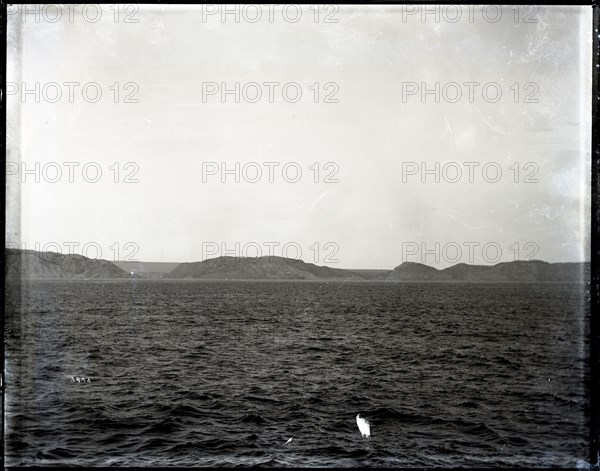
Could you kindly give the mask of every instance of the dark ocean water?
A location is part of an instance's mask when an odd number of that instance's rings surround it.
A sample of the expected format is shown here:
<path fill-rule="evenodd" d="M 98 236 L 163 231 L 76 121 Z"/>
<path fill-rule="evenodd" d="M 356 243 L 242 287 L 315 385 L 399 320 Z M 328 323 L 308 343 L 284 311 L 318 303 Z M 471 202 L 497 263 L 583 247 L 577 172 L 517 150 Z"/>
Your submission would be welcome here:
<path fill-rule="evenodd" d="M 21 313 L 8 306 L 7 321 L 6 465 L 75 465 L 202 466 L 212 465 L 347 466 L 574 466 L 588 454 L 586 374 L 588 349 L 588 312 L 584 309 L 585 285 L 569 284 L 356 283 L 97 281 L 34 281 L 21 286 Z M 358 412 L 371 422 L 372 438 L 362 438 L 354 421 Z M 90 377 L 91 383 L 72 383 L 70 375 Z"/>

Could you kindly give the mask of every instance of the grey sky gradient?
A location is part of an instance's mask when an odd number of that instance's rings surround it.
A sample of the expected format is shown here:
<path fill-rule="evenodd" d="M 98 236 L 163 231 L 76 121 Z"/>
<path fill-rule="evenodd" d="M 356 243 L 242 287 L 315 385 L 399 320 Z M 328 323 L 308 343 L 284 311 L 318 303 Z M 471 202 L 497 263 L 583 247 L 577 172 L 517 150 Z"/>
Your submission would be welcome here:
<path fill-rule="evenodd" d="M 33 166 L 33 162 L 98 162 L 106 173 L 113 162 L 136 162 L 138 184 L 115 183 L 107 172 L 96 185 L 83 180 L 18 184 L 18 176 L 9 176 L 9 191 L 20 189 L 20 205 L 9 203 L 7 239 L 34 248 L 35 243 L 97 242 L 110 259 L 109 245 L 135 242 L 140 248 L 135 258 L 145 261 L 201 261 L 203 242 L 225 243 L 232 249 L 235 243 L 295 242 L 302 248 L 304 261 L 314 262 L 310 246 L 336 243 L 338 262 L 327 265 L 345 268 L 392 268 L 403 261 L 402 244 L 497 243 L 503 248 L 502 262 L 515 258 L 509 247 L 530 242 L 540 247 L 534 258 L 555 262 L 589 260 L 591 53 L 592 15 L 588 7 L 540 7 L 536 23 L 515 22 L 507 6 L 497 24 L 484 21 L 478 13 L 473 22 L 421 22 L 418 15 L 403 21 L 401 6 L 341 6 L 335 23 L 315 23 L 306 7 L 299 23 L 287 23 L 277 13 L 274 22 L 220 22 L 217 15 L 203 22 L 200 7 L 140 6 L 136 23 L 115 23 L 106 5 L 100 22 L 22 22 L 19 14 L 9 17 L 9 42 L 22 46 L 9 48 L 9 82 L 98 82 L 106 94 L 112 83 L 137 82 L 139 103 L 114 103 L 110 97 L 93 104 L 78 98 L 73 102 L 18 104 L 19 96 L 8 96 L 10 158 Z M 220 103 L 214 98 L 203 104 L 201 82 L 259 82 L 298 82 L 306 94 L 311 83 L 337 82 L 339 103 L 298 102 Z M 222 183 L 215 176 L 202 183 L 202 162 L 297 162 L 305 172 L 297 184 L 277 178 L 275 183 Z M 402 101 L 402 82 L 497 82 L 505 95 L 496 103 L 488 103 L 476 94 L 474 103 L 421 103 L 417 97 Z M 477 172 L 475 182 L 421 182 L 418 175 L 402 180 L 403 162 L 426 162 L 432 167 L 435 162 L 498 162 L 505 173 L 498 183 L 486 183 Z M 314 183 L 308 169 L 313 162 L 338 164 L 337 183 Z M 536 82 L 538 103 L 514 103 L 509 85 Z M 536 163 L 538 183 L 515 183 L 509 165 Z M 451 264 L 428 257 L 425 263 L 441 268 Z M 486 263 L 477 249 L 475 263 Z"/>

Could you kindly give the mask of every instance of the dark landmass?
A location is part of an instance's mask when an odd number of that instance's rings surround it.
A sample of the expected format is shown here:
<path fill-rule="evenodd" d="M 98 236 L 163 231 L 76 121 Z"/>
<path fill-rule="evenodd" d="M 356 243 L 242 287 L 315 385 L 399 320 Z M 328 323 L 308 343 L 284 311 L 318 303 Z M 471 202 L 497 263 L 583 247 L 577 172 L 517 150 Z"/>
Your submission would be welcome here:
<path fill-rule="evenodd" d="M 460 264 L 441 270 L 420 263 L 404 262 L 393 270 L 365 270 L 337 269 L 315 265 L 298 260 L 278 257 L 243 258 L 233 257 L 220 257 L 199 262 L 181 264 L 167 276 L 174 279 L 250 280 L 337 280 L 344 281 L 377 280 L 394 282 L 409 281 L 465 281 L 469 282 L 486 281 L 492 282 L 583 281 L 589 279 L 590 263 L 550 263 L 538 260 L 506 262 L 491 266 Z"/>
<path fill-rule="evenodd" d="M 405 262 L 397 267 L 385 278 L 390 281 L 468 281 L 472 282 L 485 281 L 495 282 L 512 281 L 524 282 L 569 281 L 584 281 L 590 278 L 590 263 L 552 263 L 536 260 L 529 261 L 516 261 L 499 263 L 493 266 L 458 264 L 441 270 L 422 264 L 411 262 Z"/>
<path fill-rule="evenodd" d="M 506 262 L 488 266 L 459 264 L 440 270 L 421 263 L 405 262 L 392 270 L 340 269 L 317 265 L 300 260 L 271 256 L 255 258 L 221 257 L 190 263 L 132 262 L 112 262 L 105 260 L 92 259 L 79 255 L 68 255 L 46 252 L 42 253 L 29 250 L 5 249 L 5 275 L 6 279 L 19 278 L 27 279 L 46 278 L 84 279 L 99 278 L 146 278 L 212 280 L 277 280 L 372 281 L 402 282 L 406 281 L 433 282 L 453 281 L 472 282 L 577 282 L 590 280 L 590 263 L 550 263 L 538 260 Z"/>
<path fill-rule="evenodd" d="M 96 278 L 131 278 L 130 273 L 123 270 L 107 260 L 92 259 L 76 254 L 67 255 L 50 252 L 38 252 L 30 250 L 10 249 L 5 249 L 5 278 L 9 279 L 16 278 L 32 279 L 37 278 L 73 278 L 77 279 Z"/>
<path fill-rule="evenodd" d="M 220 257 L 199 262 L 181 264 L 168 275 L 169 278 L 188 279 L 237 280 L 243 279 L 254 280 L 322 280 L 326 279 L 333 280 L 359 280 L 366 279 L 351 270 L 337 269 L 321 266 L 295 259 L 271 256 L 265 256 L 257 258 Z"/>
<path fill-rule="evenodd" d="M 442 270 L 437 269 L 423 264 L 411 262 L 404 262 L 388 274 L 385 280 L 392 281 L 418 281 L 416 280 L 437 281 L 450 280 L 452 279 L 451 275 Z"/>

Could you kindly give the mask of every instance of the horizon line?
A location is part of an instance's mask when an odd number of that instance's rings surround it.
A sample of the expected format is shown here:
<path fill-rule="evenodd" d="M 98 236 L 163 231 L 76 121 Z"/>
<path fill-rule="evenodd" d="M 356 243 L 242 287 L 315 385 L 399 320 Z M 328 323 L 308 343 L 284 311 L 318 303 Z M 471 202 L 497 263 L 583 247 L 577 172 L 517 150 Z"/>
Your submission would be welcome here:
<path fill-rule="evenodd" d="M 5 247 L 5 251 L 8 250 L 24 252 L 31 252 L 37 254 L 54 254 L 64 256 L 77 255 L 92 260 L 103 260 L 114 264 L 119 263 L 131 263 L 129 264 L 142 263 L 175 264 L 179 265 L 183 264 L 202 263 L 208 261 L 222 259 L 255 260 L 269 258 L 287 260 L 294 262 L 301 262 L 315 266 L 320 267 L 343 270 L 361 270 L 384 271 L 392 271 L 401 266 L 407 263 L 419 265 L 428 267 L 438 271 L 442 271 L 459 265 L 489 267 L 493 267 L 502 264 L 521 262 L 527 263 L 538 262 L 552 265 L 557 264 L 590 264 L 590 260 L 579 261 L 551 262 L 539 259 L 500 261 L 489 265 L 461 262 L 451 264 L 443 268 L 438 268 L 423 262 L 418 262 L 405 260 L 401 262 L 393 268 L 345 268 L 328 265 L 319 265 L 313 262 L 308 262 L 302 259 L 297 259 L 273 255 L 263 255 L 259 257 L 251 257 L 223 255 L 202 260 L 178 262 L 143 261 L 141 260 L 122 260 L 112 261 L 108 259 L 101 258 L 95 259 L 76 253 L 70 253 L 64 254 L 59 252 L 47 251 L 43 252 L 29 249 L 10 247 Z"/>

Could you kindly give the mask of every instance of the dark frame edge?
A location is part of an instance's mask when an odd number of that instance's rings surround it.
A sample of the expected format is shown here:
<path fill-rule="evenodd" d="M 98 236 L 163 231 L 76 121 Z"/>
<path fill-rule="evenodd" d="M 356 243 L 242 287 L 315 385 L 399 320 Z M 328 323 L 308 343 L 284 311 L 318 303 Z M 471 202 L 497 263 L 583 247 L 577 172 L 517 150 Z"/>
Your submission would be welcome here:
<path fill-rule="evenodd" d="M 600 10 L 595 1 L 593 5 L 592 97 L 592 101 L 591 178 L 591 252 L 590 318 L 590 340 L 589 388 L 590 398 L 589 406 L 590 432 L 590 450 L 589 463 L 593 469 L 599 469 L 600 463 L 600 419 L 599 415 L 600 399 L 600 321 L 599 317 L 600 305 L 600 283 L 598 265 L 600 249 L 598 243 L 600 212 L 600 189 L 599 185 L 600 157 L 600 131 L 598 126 L 600 108 L 598 104 L 600 97 L 599 81 L 600 45 L 598 34 L 600 27 Z"/>

